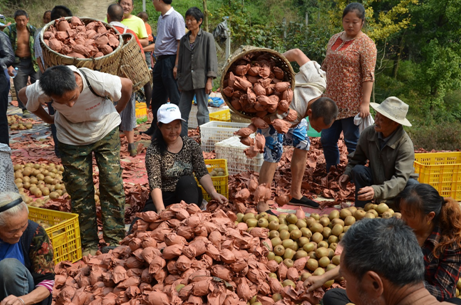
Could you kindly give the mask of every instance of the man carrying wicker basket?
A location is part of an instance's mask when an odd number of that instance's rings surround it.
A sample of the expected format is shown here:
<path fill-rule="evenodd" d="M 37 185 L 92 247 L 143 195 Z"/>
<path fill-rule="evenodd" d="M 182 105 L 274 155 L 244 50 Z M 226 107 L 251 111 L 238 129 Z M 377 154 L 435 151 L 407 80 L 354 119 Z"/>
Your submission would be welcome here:
<path fill-rule="evenodd" d="M 130 99 L 132 92 L 132 80 L 84 68 L 79 69 L 74 66 L 53 66 L 44 72 L 39 81 L 19 91 L 19 97 L 27 103 L 27 108 L 47 123 L 56 123 L 58 143 L 62 161 L 65 170 L 63 179 L 67 190 L 71 198 L 72 212 L 79 214 L 79 221 L 82 245 L 84 255 L 95 254 L 98 249 L 99 239 L 96 218 L 96 205 L 94 197 L 93 169 L 92 164 L 94 154 L 99 170 L 99 183 L 104 239 L 111 246 L 118 246 L 120 241 L 125 237 L 124 215 L 125 197 L 121 175 L 119 127 L 121 121 L 119 113 L 123 110 Z M 51 116 L 41 106 L 51 100 L 57 114 Z M 108 97 L 118 102 L 116 108 Z"/>
<path fill-rule="evenodd" d="M 320 204 L 303 196 L 301 190 L 301 186 L 305 170 L 307 153 L 310 147 L 310 140 L 307 134 L 308 124 L 305 117 L 309 117 L 310 125 L 318 132 L 331 126 L 335 120 L 338 110 L 335 102 L 329 98 L 321 97 L 326 87 L 326 81 L 325 72 L 320 69 L 320 65 L 316 62 L 310 60 L 300 49 L 292 49 L 283 54 L 289 62 L 297 62 L 300 67 L 300 71 L 295 76 L 295 83 L 294 96 L 290 108 L 296 111 L 297 117 L 292 123 L 293 128 L 290 128 L 286 134 L 279 133 L 273 125 L 257 131 L 265 137 L 264 162 L 260 171 L 259 183 L 271 184 L 276 170 L 283 153 L 283 145 L 290 145 L 294 147 L 293 156 L 291 162 L 292 183 L 291 184 L 291 197 L 290 204 L 299 205 L 305 205 L 317 208 Z M 265 211 L 269 209 L 267 206 L 258 206 L 258 210 Z M 276 119 L 277 115 L 274 114 L 272 119 Z"/>

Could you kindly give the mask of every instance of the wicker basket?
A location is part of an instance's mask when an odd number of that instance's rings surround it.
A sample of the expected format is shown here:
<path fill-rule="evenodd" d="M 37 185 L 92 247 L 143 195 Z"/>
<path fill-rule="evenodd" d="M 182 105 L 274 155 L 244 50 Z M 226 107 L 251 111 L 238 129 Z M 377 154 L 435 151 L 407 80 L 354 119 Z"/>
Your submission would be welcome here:
<path fill-rule="evenodd" d="M 124 42 L 122 49 L 122 56 L 119 67 L 117 75 L 123 77 L 130 79 L 133 83 L 133 92 L 137 91 L 142 88 L 145 84 L 151 80 L 150 75 L 147 64 L 142 55 L 142 52 L 136 40 L 132 34 L 127 33 L 122 35 Z"/>
<path fill-rule="evenodd" d="M 295 88 L 295 74 L 291 65 L 289 61 L 281 54 L 273 50 L 265 48 L 259 48 L 251 46 L 242 46 L 234 52 L 232 56 L 228 59 L 222 75 L 220 84 L 221 92 L 223 92 L 224 87 L 223 85 L 225 77 L 230 69 L 232 69 L 235 62 L 241 59 L 246 55 L 250 53 L 259 52 L 262 54 L 264 53 L 268 53 L 272 55 L 272 59 L 276 62 L 276 66 L 282 69 L 285 73 L 285 77 L 284 81 L 290 82 L 293 89 Z M 256 113 L 249 113 L 241 111 L 238 111 L 232 106 L 231 101 L 225 94 L 222 94 L 223 99 L 232 111 L 242 117 L 248 119 L 256 116 Z"/>
<path fill-rule="evenodd" d="M 122 53 L 121 52 L 123 41 L 121 36 L 119 37 L 120 43 L 118 47 L 113 52 L 102 57 L 94 58 L 88 58 L 84 59 L 71 57 L 61 54 L 53 50 L 43 42 L 43 33 L 55 22 L 53 21 L 44 26 L 39 35 L 40 44 L 42 48 L 43 60 L 45 64 L 45 69 L 49 67 L 60 65 L 73 65 L 79 68 L 83 67 L 102 72 L 117 75 Z M 85 24 L 95 21 L 101 21 L 96 19 L 84 17 L 79 19 Z M 109 29 L 114 27 L 104 22 L 101 22 Z M 73 17 L 66 17 L 67 21 Z M 118 33 L 119 33 L 115 28 L 113 29 Z"/>

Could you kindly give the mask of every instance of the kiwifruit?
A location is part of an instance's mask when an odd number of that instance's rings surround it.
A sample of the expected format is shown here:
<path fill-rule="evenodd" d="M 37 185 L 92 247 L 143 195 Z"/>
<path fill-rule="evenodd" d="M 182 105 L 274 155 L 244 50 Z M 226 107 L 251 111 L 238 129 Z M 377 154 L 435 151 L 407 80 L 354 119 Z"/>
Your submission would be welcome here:
<path fill-rule="evenodd" d="M 297 223 L 296 224 L 296 225 L 299 229 L 304 228 L 308 227 L 307 226 L 307 225 L 306 221 L 302 219 L 298 219 Z"/>
<path fill-rule="evenodd" d="M 325 257 L 321 257 L 319 260 L 319 266 L 324 267 L 322 268 L 326 268 L 330 263 L 330 258 L 329 260 L 328 256 L 323 256 Z"/>
<path fill-rule="evenodd" d="M 327 257 L 329 253 L 328 249 L 323 247 L 321 247 L 315 250 L 316 258 L 319 259 L 323 257 Z"/>
<path fill-rule="evenodd" d="M 311 238 L 312 234 L 312 232 L 307 228 L 301 228 L 300 230 L 302 233 L 303 237 L 310 238 Z"/>
<path fill-rule="evenodd" d="M 254 213 L 248 213 L 244 215 L 243 220 L 245 222 L 249 219 L 255 219 L 255 217 Z"/>
<path fill-rule="evenodd" d="M 286 240 L 290 238 L 290 233 L 286 230 L 282 230 L 279 235 L 281 240 L 284 241 L 282 240 Z"/>
<path fill-rule="evenodd" d="M 395 212 L 393 215 L 393 217 L 398 218 L 396 219 L 401 219 L 402 216 L 401 213 Z"/>
<path fill-rule="evenodd" d="M 294 230 L 298 230 L 298 227 L 294 224 L 289 224 L 288 227 L 288 231 L 291 232 Z"/>
<path fill-rule="evenodd" d="M 332 235 L 328 237 L 328 243 L 330 244 L 337 243 L 339 240 L 338 236 L 334 235 Z"/>
<path fill-rule="evenodd" d="M 328 226 L 330 223 L 330 219 L 327 217 L 322 217 L 319 219 L 319 223 L 324 227 Z"/>
<path fill-rule="evenodd" d="M 332 280 L 330 280 L 324 283 L 322 287 L 325 289 L 326 289 L 330 288 L 333 284 L 334 283 L 334 279 Z"/>
<path fill-rule="evenodd" d="M 293 288 L 297 287 L 296 286 L 294 282 L 290 280 L 286 279 L 288 280 L 284 280 L 282 283 L 282 285 L 283 287 L 290 286 Z"/>
<path fill-rule="evenodd" d="M 335 251 L 337 247 L 337 243 L 330 243 L 329 246 L 329 248 L 333 249 Z"/>
<path fill-rule="evenodd" d="M 336 268 L 336 265 L 330 263 L 326 268 L 326 270 L 327 272 L 331 270 Z"/>
<path fill-rule="evenodd" d="M 320 215 L 317 213 L 313 213 L 312 212 L 311 217 L 318 221 L 320 219 Z"/>
<path fill-rule="evenodd" d="M 309 253 L 309 252 L 314 251 L 317 249 L 317 244 L 313 242 L 310 242 L 308 243 L 303 246 L 303 250 Z"/>
<path fill-rule="evenodd" d="M 283 256 L 285 252 L 285 248 L 282 245 L 278 245 L 274 247 L 274 252 L 275 256 Z M 275 260 L 275 257 L 274 258 Z"/>
<path fill-rule="evenodd" d="M 288 231 L 288 226 L 285 224 L 280 224 L 278 230 L 280 232 L 284 231 Z"/>
<path fill-rule="evenodd" d="M 282 300 L 282 297 L 280 293 L 276 293 L 272 295 L 272 300 L 273 298 L 274 302 L 279 302 L 277 301 Z"/>
<path fill-rule="evenodd" d="M 363 210 L 358 210 L 354 213 L 353 217 L 354 216 L 356 220 L 360 220 L 364 218 L 366 214 L 367 213 Z"/>
<path fill-rule="evenodd" d="M 334 225 L 340 224 L 340 225 L 344 226 L 344 220 L 340 219 L 334 219 L 332 222 L 334 228 Z"/>
<path fill-rule="evenodd" d="M 376 211 L 380 214 L 384 214 L 383 213 L 389 210 L 389 208 L 387 204 L 385 203 L 381 203 L 376 207 Z"/>
<path fill-rule="evenodd" d="M 319 223 L 315 223 L 311 224 L 309 228 L 313 233 L 322 232 L 323 232 L 323 226 Z"/>
<path fill-rule="evenodd" d="M 368 218 L 373 219 L 377 217 L 372 213 L 368 212 L 367 212 L 364 217 L 364 218 Z"/>
<path fill-rule="evenodd" d="M 296 240 L 297 240 L 302 236 L 302 232 L 298 229 L 291 231 L 290 235 L 291 239 Z"/>
<path fill-rule="evenodd" d="M 271 221 L 270 223 L 269 221 L 268 228 L 271 230 L 276 230 L 278 229 L 280 225 L 278 221 Z"/>
<path fill-rule="evenodd" d="M 272 239 L 280 236 L 280 233 L 278 232 L 279 231 L 273 230 L 269 232 L 269 238 Z"/>
<path fill-rule="evenodd" d="M 284 248 L 290 248 L 294 243 L 295 242 L 291 239 L 286 239 L 282 241 L 282 244 Z"/>
<path fill-rule="evenodd" d="M 356 222 L 356 219 L 352 216 L 347 216 L 344 221 L 345 225 L 346 226 L 350 226 Z"/>
<path fill-rule="evenodd" d="M 287 248 L 286 247 L 285 252 L 283 256 L 284 259 L 289 259 L 291 260 L 294 256 L 296 252 L 293 250 L 289 248 Z"/>
<path fill-rule="evenodd" d="M 342 209 L 340 212 L 340 218 L 344 219 L 348 216 L 351 216 L 352 214 L 350 210 L 346 209 Z"/>
<path fill-rule="evenodd" d="M 286 218 L 287 222 L 291 224 L 295 224 L 298 220 L 297 216 L 294 214 L 289 214 Z"/>
<path fill-rule="evenodd" d="M 266 218 L 260 218 L 257 223 L 258 228 L 259 227 L 263 227 L 264 228 L 268 227 L 269 224 Z"/>
<path fill-rule="evenodd" d="M 299 247 L 303 247 L 305 244 L 309 243 L 309 238 L 303 236 L 299 238 L 297 242 Z"/>
<path fill-rule="evenodd" d="M 312 274 L 308 272 L 304 272 L 301 276 L 301 280 L 303 281 L 307 280 L 311 275 L 312 277 Z"/>
<path fill-rule="evenodd" d="M 330 212 L 329 217 L 330 220 L 332 220 L 336 218 L 339 218 L 339 211 L 337 210 L 332 210 L 334 211 Z"/>
<path fill-rule="evenodd" d="M 265 218 L 267 220 L 268 218 L 268 214 L 266 212 L 263 212 L 259 213 L 257 216 L 256 214 L 256 219 L 258 219 L 258 220 L 262 218 Z"/>
<path fill-rule="evenodd" d="M 314 223 L 316 223 L 316 221 L 313 217 L 309 217 L 305 219 L 307 226 L 308 227 L 309 227 Z"/>
<path fill-rule="evenodd" d="M 314 233 L 311 239 L 313 241 L 317 243 L 318 243 L 323 240 L 323 235 L 321 233 L 317 232 L 315 233 Z"/>
<path fill-rule="evenodd" d="M 306 264 L 306 267 L 308 270 L 313 272 L 314 271 L 318 268 L 318 261 L 314 259 L 310 258 L 310 260 L 309 258 Z"/>
<path fill-rule="evenodd" d="M 276 256 L 274 260 L 279 264 L 283 261 L 283 258 L 280 256 Z"/>
<path fill-rule="evenodd" d="M 292 259 L 284 259 L 284 261 L 283 261 L 286 267 L 290 268 L 293 267 L 294 262 L 293 261 Z"/>
<path fill-rule="evenodd" d="M 321 267 L 317 268 L 313 273 L 313 276 L 319 276 L 324 274 L 325 272 L 326 271 L 322 268 Z"/>
<path fill-rule="evenodd" d="M 258 223 L 258 222 L 259 221 L 254 218 L 250 218 L 245 221 L 245 222 L 249 228 L 256 227 Z"/>
<path fill-rule="evenodd" d="M 309 256 L 308 255 L 308 253 L 306 251 L 302 250 L 298 250 L 295 255 L 295 258 L 296 260 L 301 258 Z"/>
<path fill-rule="evenodd" d="M 326 241 L 321 241 L 318 243 L 318 247 L 323 247 L 328 248 L 328 242 Z"/>
<path fill-rule="evenodd" d="M 324 227 L 322 234 L 324 238 L 328 238 L 330 236 L 331 232 L 331 228 L 327 227 Z"/>
<path fill-rule="evenodd" d="M 336 235 L 334 236 L 339 236 L 343 231 L 343 226 L 339 224 L 335 225 L 331 231 L 331 234 Z"/>

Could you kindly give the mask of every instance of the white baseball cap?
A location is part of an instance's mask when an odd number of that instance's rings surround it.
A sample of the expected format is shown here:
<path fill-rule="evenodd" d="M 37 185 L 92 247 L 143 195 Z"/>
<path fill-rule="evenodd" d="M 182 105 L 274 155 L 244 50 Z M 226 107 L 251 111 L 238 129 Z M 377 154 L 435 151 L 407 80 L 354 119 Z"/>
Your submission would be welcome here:
<path fill-rule="evenodd" d="M 171 103 L 168 103 L 161 105 L 157 112 L 157 121 L 162 123 L 164 124 L 168 124 L 176 120 L 180 120 L 185 121 L 185 120 L 181 118 L 181 113 L 179 107 L 176 105 Z"/>

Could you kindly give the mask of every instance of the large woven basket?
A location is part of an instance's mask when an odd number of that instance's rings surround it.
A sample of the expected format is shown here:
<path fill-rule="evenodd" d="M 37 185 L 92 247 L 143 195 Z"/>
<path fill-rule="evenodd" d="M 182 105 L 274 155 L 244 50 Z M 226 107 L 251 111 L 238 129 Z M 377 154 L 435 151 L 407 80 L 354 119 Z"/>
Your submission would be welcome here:
<path fill-rule="evenodd" d="M 122 53 L 121 52 L 123 40 L 120 34 L 120 44 L 113 52 L 102 57 L 85 59 L 70 57 L 59 53 L 53 50 L 43 42 L 43 33 L 55 22 L 52 21 L 44 26 L 40 33 L 39 37 L 41 48 L 42 46 L 43 59 L 45 63 L 45 69 L 49 67 L 60 65 L 73 65 L 79 68 L 83 67 L 102 72 L 117 75 Z M 85 24 L 95 21 L 100 21 L 100 20 L 84 17 L 79 19 Z M 114 28 L 110 25 L 101 21 L 107 29 Z M 73 17 L 66 17 L 67 21 Z M 115 28 L 116 33 L 120 33 Z"/>
<path fill-rule="evenodd" d="M 124 42 L 121 53 L 122 53 L 122 56 L 117 74 L 118 76 L 128 78 L 133 81 L 133 92 L 138 90 L 142 88 L 145 84 L 151 80 L 151 73 L 149 72 L 147 64 L 142 55 L 142 51 L 139 46 L 136 40 L 132 34 L 127 33 L 122 35 Z"/>
<path fill-rule="evenodd" d="M 265 53 L 269 53 L 276 64 L 275 65 L 280 68 L 285 72 L 285 77 L 284 81 L 290 82 L 293 89 L 295 88 L 295 74 L 293 69 L 289 61 L 281 54 L 271 49 L 254 47 L 252 46 L 242 46 L 237 50 L 236 50 L 228 60 L 226 65 L 223 71 L 220 84 L 221 91 L 222 93 L 224 88 L 223 84 L 228 71 L 232 69 L 234 64 L 235 63 L 246 55 L 252 53 L 258 52 L 262 54 Z M 231 101 L 225 94 L 222 94 L 223 99 L 232 111 L 242 117 L 249 119 L 256 116 L 256 113 L 249 113 L 241 111 L 238 111 L 232 106 Z"/>

